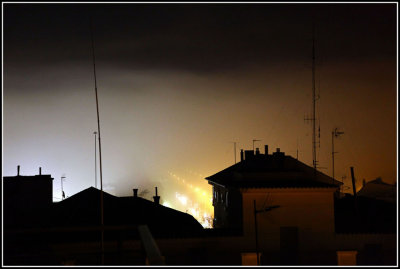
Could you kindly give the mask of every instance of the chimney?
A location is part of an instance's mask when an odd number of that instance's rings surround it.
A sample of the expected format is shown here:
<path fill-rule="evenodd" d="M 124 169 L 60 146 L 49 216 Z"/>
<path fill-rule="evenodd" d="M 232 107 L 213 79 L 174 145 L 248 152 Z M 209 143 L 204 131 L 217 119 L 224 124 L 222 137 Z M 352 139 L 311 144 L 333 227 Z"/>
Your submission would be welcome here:
<path fill-rule="evenodd" d="M 157 191 L 157 187 L 155 187 L 155 189 L 156 195 L 154 196 L 153 197 L 155 203 L 158 204 L 159 204 L 160 200 L 160 196 L 158 196 Z"/>
<path fill-rule="evenodd" d="M 260 153 L 260 152 L 259 148 L 256 148 L 256 155 L 259 155 Z"/>
<path fill-rule="evenodd" d="M 41 172 L 41 167 L 39 167 L 39 175 L 43 174 L 41 173 L 42 171 Z"/>
<path fill-rule="evenodd" d="M 350 167 L 351 171 L 352 183 L 354 198 L 354 207 L 355 213 L 356 215 L 358 210 L 357 207 L 358 207 L 357 204 L 357 196 L 355 182 L 354 171 L 353 167 Z"/>
<path fill-rule="evenodd" d="M 265 155 L 268 155 L 268 145 L 265 145 Z"/>
<path fill-rule="evenodd" d="M 134 189 L 133 190 L 133 195 L 134 197 L 138 197 L 137 193 L 138 195 L 138 189 L 136 188 Z"/>
<path fill-rule="evenodd" d="M 250 158 L 254 156 L 254 151 L 252 150 L 246 150 L 244 151 L 245 155 L 245 160 L 249 160 Z"/>
<path fill-rule="evenodd" d="M 280 148 L 277 148 L 276 151 L 277 152 L 279 153 L 280 152 Z"/>
<path fill-rule="evenodd" d="M 354 197 L 355 197 L 357 196 L 355 182 L 354 171 L 353 167 L 350 167 L 351 171 L 352 182 L 353 192 Z"/>
<path fill-rule="evenodd" d="M 363 188 L 366 184 L 366 182 L 364 178 L 363 181 Z"/>
<path fill-rule="evenodd" d="M 240 153 L 241 161 L 245 160 L 244 159 L 244 153 L 242 148 Z"/>
<path fill-rule="evenodd" d="M 20 165 L 18 165 L 17 168 L 17 176 L 20 176 Z"/>

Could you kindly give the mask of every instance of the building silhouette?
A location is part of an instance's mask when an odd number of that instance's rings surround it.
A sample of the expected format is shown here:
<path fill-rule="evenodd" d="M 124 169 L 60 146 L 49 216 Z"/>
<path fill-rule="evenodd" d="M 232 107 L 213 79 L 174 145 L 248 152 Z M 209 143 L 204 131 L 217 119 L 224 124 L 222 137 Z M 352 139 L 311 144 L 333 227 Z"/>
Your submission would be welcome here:
<path fill-rule="evenodd" d="M 249 264 L 257 264 L 257 247 L 261 264 L 333 264 L 337 262 L 343 264 L 378 264 L 394 262 L 396 223 L 395 203 L 385 203 L 379 200 L 360 197 L 355 202 L 355 197 L 347 195 L 341 200 L 339 193 L 342 183 L 306 165 L 293 157 L 285 155 L 278 147 L 272 154 L 268 154 L 268 147 L 266 144 L 264 154 L 258 149 L 241 151 L 241 161 L 205 179 L 213 186 L 214 227 L 240 231 L 242 235 L 241 243 L 246 253 L 242 253 L 243 261 Z M 387 252 L 379 251 L 374 255 L 376 259 L 372 261 L 369 254 L 371 248 L 388 250 Z M 350 234 L 354 236 L 353 241 L 345 238 Z M 254 246 L 257 240 L 258 246 Z"/>
<path fill-rule="evenodd" d="M 383 182 L 381 178 L 376 178 L 376 179 L 366 182 L 363 179 L 363 185 L 361 189 L 357 192 L 357 196 L 367 197 L 386 201 L 391 202 L 395 202 L 396 200 L 396 184 L 390 184 Z"/>
<path fill-rule="evenodd" d="M 50 175 L 4 177 L 4 251 L 4 265 L 100 265 L 102 253 L 105 258 L 104 265 L 138 265 L 151 264 L 182 265 L 314 265 L 396 265 L 396 203 L 368 197 L 339 194 L 341 183 L 293 158 L 278 149 L 270 155 L 266 145 L 264 155 L 258 149 L 241 151 L 241 161 L 205 179 L 213 186 L 214 229 L 205 229 L 190 215 L 159 205 L 160 196 L 156 195 L 153 202 L 137 196 L 138 189 L 133 189 L 133 195 L 128 197 L 117 197 L 104 192 L 104 253 L 100 249 L 100 190 L 90 187 L 58 203 L 49 203 L 52 180 Z M 29 187 L 40 180 L 41 188 L 28 200 L 24 199 Z M 28 202 L 31 212 L 17 216 Z"/>

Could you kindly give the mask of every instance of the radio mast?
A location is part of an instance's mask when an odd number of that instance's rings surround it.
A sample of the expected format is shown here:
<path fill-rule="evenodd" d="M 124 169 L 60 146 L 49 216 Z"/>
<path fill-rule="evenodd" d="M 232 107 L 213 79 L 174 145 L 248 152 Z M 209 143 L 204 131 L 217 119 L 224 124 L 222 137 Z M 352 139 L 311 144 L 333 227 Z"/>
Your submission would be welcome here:
<path fill-rule="evenodd" d="M 318 161 L 317 162 L 316 145 L 316 102 L 320 96 L 316 97 L 315 84 L 315 26 L 313 22 L 312 31 L 312 108 L 313 106 L 312 113 L 312 117 L 310 118 L 305 118 L 305 121 L 311 121 L 312 125 L 312 150 L 313 166 L 314 170 L 316 170 Z"/>
<path fill-rule="evenodd" d="M 96 71 L 95 60 L 94 39 L 93 26 L 93 22 L 91 19 L 91 35 L 93 59 L 93 63 L 95 90 L 96 101 L 97 115 L 98 133 L 99 149 L 99 153 L 100 175 L 100 186 L 101 190 L 100 195 L 100 199 L 101 221 L 101 246 L 102 260 L 102 264 L 104 264 L 104 211 L 103 198 L 102 169 L 102 165 L 101 144 L 100 125 L 99 112 L 98 97 L 97 84 Z"/>

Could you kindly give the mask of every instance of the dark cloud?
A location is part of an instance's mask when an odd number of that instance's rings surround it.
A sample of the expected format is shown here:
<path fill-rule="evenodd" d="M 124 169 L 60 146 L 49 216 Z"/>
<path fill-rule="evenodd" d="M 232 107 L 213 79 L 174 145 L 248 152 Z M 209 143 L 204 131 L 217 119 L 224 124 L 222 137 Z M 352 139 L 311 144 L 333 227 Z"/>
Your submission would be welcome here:
<path fill-rule="evenodd" d="M 5 63 L 25 62 L 29 64 L 37 64 L 90 59 L 90 17 L 94 22 L 97 58 L 109 64 L 134 69 L 176 69 L 198 71 L 212 71 L 230 69 L 239 69 L 254 65 L 271 65 L 281 62 L 309 62 L 311 54 L 311 26 L 314 19 L 317 24 L 317 39 L 320 57 L 327 61 L 345 60 L 350 61 L 373 57 L 378 58 L 393 57 L 395 53 L 395 4 L 360 4 L 356 5 L 344 4 L 331 5 L 325 4 L 316 5 L 306 4 L 208 4 L 115 4 L 93 4 L 89 5 L 53 4 L 17 5 L 7 4 L 4 9 L 5 19 Z"/>

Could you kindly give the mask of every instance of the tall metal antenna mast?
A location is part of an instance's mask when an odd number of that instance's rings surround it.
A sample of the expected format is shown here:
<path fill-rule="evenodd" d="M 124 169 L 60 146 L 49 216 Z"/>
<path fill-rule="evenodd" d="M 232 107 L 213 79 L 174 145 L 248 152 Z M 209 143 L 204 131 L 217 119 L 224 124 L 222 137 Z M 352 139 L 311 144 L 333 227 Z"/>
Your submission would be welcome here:
<path fill-rule="evenodd" d="M 95 187 L 97 190 L 97 133 L 96 131 L 94 132 L 95 138 Z"/>
<path fill-rule="evenodd" d="M 101 244 L 102 260 L 102 264 L 104 264 L 104 213 L 103 194 L 102 173 L 102 165 L 101 144 L 101 140 L 100 125 L 99 112 L 98 97 L 97 84 L 96 71 L 95 58 L 94 41 L 93 20 L 91 20 L 91 39 L 92 43 L 93 63 L 94 76 L 95 90 L 96 101 L 97 115 L 98 130 L 99 151 L 100 173 L 100 186 L 101 190 L 100 194 L 101 226 Z"/>
<path fill-rule="evenodd" d="M 311 121 L 312 123 L 312 147 L 313 167 L 315 171 L 317 168 L 316 144 L 316 99 L 317 101 L 315 90 L 315 38 L 315 26 L 313 22 L 312 31 L 312 100 L 313 106 L 312 117 L 310 118 L 305 118 L 305 121 Z"/>

